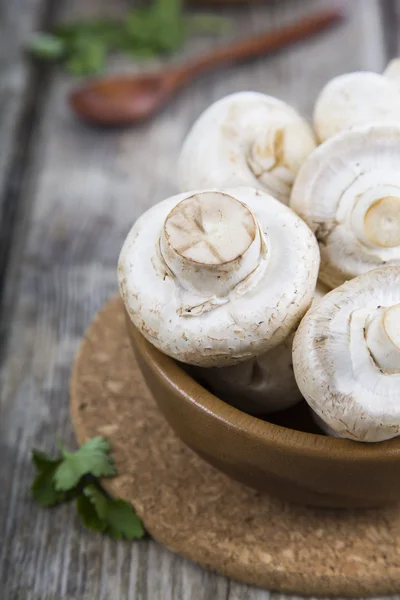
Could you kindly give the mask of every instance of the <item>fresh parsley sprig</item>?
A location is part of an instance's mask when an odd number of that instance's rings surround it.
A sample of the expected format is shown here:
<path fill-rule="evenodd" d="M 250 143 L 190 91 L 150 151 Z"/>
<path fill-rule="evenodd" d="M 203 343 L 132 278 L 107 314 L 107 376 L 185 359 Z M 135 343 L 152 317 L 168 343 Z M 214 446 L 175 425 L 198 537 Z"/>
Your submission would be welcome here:
<path fill-rule="evenodd" d="M 62 61 L 68 71 L 74 75 L 94 75 L 103 71 L 106 63 L 107 56 L 112 53 L 121 53 L 134 58 L 141 57 L 152 57 L 176 52 L 183 44 L 188 35 L 199 33 L 218 33 L 227 29 L 227 21 L 221 17 L 203 14 L 188 16 L 184 14 L 182 0 L 153 0 L 151 5 L 138 7 L 129 11 L 121 20 L 115 19 L 96 18 L 56 26 L 50 33 L 37 33 L 28 41 L 27 50 L 38 59 L 49 61 Z"/>
<path fill-rule="evenodd" d="M 145 534 L 143 524 L 131 505 L 123 500 L 111 498 L 100 486 L 98 478 L 116 476 L 116 469 L 110 453 L 109 443 L 103 437 L 95 437 L 90 439 L 75 452 L 69 452 L 59 443 L 60 454 L 56 457 L 52 457 L 41 451 L 37 450 L 32 450 L 32 460 L 37 472 L 31 488 L 32 499 L 43 506 L 49 507 L 68 501 L 75 501 L 78 514 L 81 518 L 83 524 L 89 529 L 105 533 L 116 539 L 125 539 L 130 540 L 142 538 Z"/>

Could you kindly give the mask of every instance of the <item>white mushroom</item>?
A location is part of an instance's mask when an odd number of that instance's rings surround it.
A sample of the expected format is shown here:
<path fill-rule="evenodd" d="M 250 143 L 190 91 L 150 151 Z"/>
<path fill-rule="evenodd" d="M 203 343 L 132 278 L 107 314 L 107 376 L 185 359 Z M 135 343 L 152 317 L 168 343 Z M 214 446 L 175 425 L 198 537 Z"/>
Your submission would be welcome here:
<path fill-rule="evenodd" d="M 357 441 L 376 442 L 392 438 L 400 434 L 400 267 L 385 267 L 370 272 L 340 286 L 311 307 L 299 326 L 293 345 L 293 363 L 296 380 L 303 395 L 311 407 L 329 428 L 341 436 Z"/>
<path fill-rule="evenodd" d="M 320 245 L 321 259 L 320 279 L 327 285 L 333 288 L 347 280 L 373 269 L 386 265 L 399 266 L 400 261 L 400 126 L 387 124 L 361 127 L 340 133 L 325 142 L 312 153 L 301 169 L 292 191 L 291 206 L 308 224 L 315 233 Z"/>
<path fill-rule="evenodd" d="M 211 391 L 230 404 L 248 413 L 257 416 L 283 410 L 301 401 L 302 396 L 295 380 L 293 370 L 292 349 L 294 333 L 292 333 L 277 347 L 262 355 L 233 366 L 208 368 L 208 369 L 194 367 L 191 372 L 200 382 L 206 384 Z M 323 297 L 329 290 L 318 282 L 314 295 L 314 301 Z"/>
<path fill-rule="evenodd" d="M 282 202 L 288 203 L 291 187 L 298 171 L 307 156 L 316 146 L 315 137 L 309 125 L 295 110 L 285 103 L 273 97 L 254 92 L 240 92 L 223 98 L 209 107 L 194 124 L 185 141 L 179 161 L 179 177 L 180 189 L 187 190 L 196 188 L 236 186 L 254 186 L 266 191 Z"/>
<path fill-rule="evenodd" d="M 199 382 L 204 384 L 215 394 L 232 405 L 250 414 L 258 416 L 286 409 L 302 400 L 302 396 L 294 378 L 292 360 L 292 347 L 294 334 L 290 334 L 285 341 L 269 352 L 236 365 L 226 367 L 200 368 L 195 368 L 190 372 Z"/>
<path fill-rule="evenodd" d="M 132 321 L 145 337 L 160 350 L 180 361 L 201 366 L 217 366 L 234 364 L 265 352 L 281 343 L 296 326 L 310 305 L 318 273 L 319 253 L 315 238 L 303 221 L 288 208 L 262 192 L 251 188 L 237 188 L 223 191 L 209 190 L 179 194 L 154 206 L 140 217 L 128 235 L 121 252 L 118 271 L 121 293 Z"/>
<path fill-rule="evenodd" d="M 334 78 L 324 87 L 317 100 L 314 112 L 314 127 L 318 137 L 321 142 L 344 130 L 357 126 L 366 125 L 375 122 L 389 122 L 393 121 L 400 123 L 400 82 L 398 62 L 393 61 L 388 67 L 384 75 L 368 72 L 360 72 L 350 73 Z"/>

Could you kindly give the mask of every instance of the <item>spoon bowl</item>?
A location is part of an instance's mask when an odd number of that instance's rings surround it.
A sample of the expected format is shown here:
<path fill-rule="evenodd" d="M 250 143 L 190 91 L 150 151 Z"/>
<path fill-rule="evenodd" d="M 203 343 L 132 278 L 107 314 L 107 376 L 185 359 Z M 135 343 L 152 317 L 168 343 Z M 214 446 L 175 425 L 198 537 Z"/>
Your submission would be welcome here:
<path fill-rule="evenodd" d="M 134 122 L 140 122 L 144 120 L 162 106 L 171 92 L 171 87 L 167 79 L 161 78 L 157 75 L 146 74 L 134 77 L 122 76 L 96 80 L 86 87 L 78 89 L 72 92 L 69 99 L 70 107 L 85 120 L 92 123 L 112 126 L 125 125 Z"/>

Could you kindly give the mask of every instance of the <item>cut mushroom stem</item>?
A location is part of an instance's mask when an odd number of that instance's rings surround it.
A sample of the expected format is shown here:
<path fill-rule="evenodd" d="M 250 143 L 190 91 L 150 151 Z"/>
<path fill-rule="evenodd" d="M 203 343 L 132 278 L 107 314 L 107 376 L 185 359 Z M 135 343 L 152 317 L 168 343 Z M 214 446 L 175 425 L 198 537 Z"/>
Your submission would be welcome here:
<path fill-rule="evenodd" d="M 248 165 L 262 188 L 268 190 L 278 199 L 289 198 L 291 189 L 297 173 L 305 158 L 304 153 L 304 148 L 311 149 L 308 129 L 304 127 L 304 123 L 295 121 L 275 127 L 271 127 L 270 131 L 261 133 L 250 146 L 247 156 Z"/>
<path fill-rule="evenodd" d="M 163 258 L 182 286 L 187 290 L 196 294 L 214 295 L 220 297 L 226 296 L 241 282 L 255 273 L 260 264 L 262 256 L 266 249 L 265 241 L 252 213 L 246 205 L 226 193 L 205 192 L 190 196 L 177 204 L 166 218 L 160 239 L 160 247 Z"/>
<path fill-rule="evenodd" d="M 400 303 L 394 306 L 383 308 L 379 308 L 370 314 L 367 320 L 365 331 L 365 335 L 366 343 L 374 363 L 379 367 L 382 372 L 390 374 L 400 373 Z"/>
<path fill-rule="evenodd" d="M 360 236 L 362 241 L 366 241 L 369 245 L 376 246 L 383 248 L 393 248 L 400 245 L 400 196 L 386 196 L 386 197 L 376 199 L 369 207 L 365 213 L 364 220 L 364 230 Z"/>
<path fill-rule="evenodd" d="M 269 133 L 260 135 L 249 147 L 247 154 L 247 164 L 252 174 L 258 181 L 261 187 L 268 190 L 276 197 L 289 197 L 292 184 L 294 180 L 294 176 L 285 165 L 284 160 L 284 152 L 285 128 L 272 128 Z"/>

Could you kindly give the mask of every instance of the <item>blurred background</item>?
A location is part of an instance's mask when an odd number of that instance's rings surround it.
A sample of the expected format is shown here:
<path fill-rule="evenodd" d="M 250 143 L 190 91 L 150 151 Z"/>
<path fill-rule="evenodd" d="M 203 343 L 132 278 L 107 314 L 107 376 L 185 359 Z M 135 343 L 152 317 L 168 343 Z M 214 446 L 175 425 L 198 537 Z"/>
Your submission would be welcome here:
<path fill-rule="evenodd" d="M 81 529 L 68 505 L 56 514 L 32 506 L 28 491 L 32 475 L 28 452 L 35 445 L 52 451 L 56 432 L 71 446 L 74 440 L 68 413 L 68 383 L 72 359 L 86 327 L 102 304 L 116 291 L 116 263 L 121 245 L 134 220 L 148 207 L 177 192 L 176 163 L 181 144 L 193 121 L 214 101 L 237 90 L 255 90 L 282 98 L 310 119 L 317 94 L 328 80 L 340 73 L 358 70 L 381 71 L 400 48 L 400 3 L 396 0 L 350 0 L 339 2 L 348 13 L 343 23 L 272 55 L 213 71 L 182 89 L 155 117 L 134 127 L 104 128 L 90 126 L 76 117 L 67 102 L 69 93 L 93 75 L 156 71 L 249 36 L 288 25 L 319 10 L 336 6 L 335 0 L 266 0 L 184 4 L 163 1 L 161 22 L 151 12 L 136 11 L 135 3 L 121 0 L 0 0 L 0 238 L 2 394 L 0 404 L 0 597 L 5 600 L 92 599 L 208 600 L 214 598 L 265 600 L 270 594 L 251 590 L 201 570 L 150 541 L 133 544 L 117 543 Z M 129 14 L 136 41 L 118 45 L 115 40 Z M 99 37 L 92 28 L 101 19 L 103 30 Z M 107 43 L 114 49 L 107 58 Z M 114 36 L 113 45 L 103 37 Z M 72 29 L 59 26 L 74 23 Z"/>

